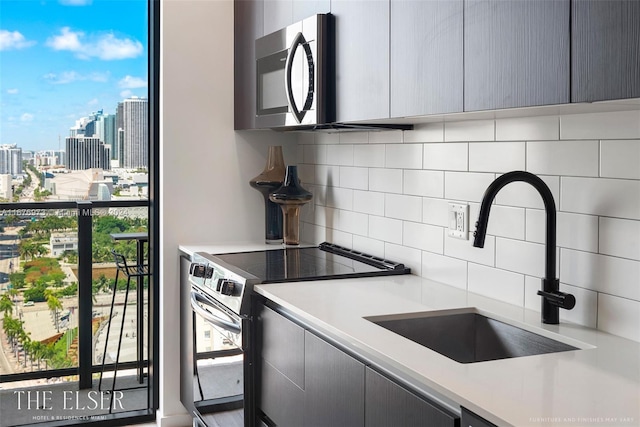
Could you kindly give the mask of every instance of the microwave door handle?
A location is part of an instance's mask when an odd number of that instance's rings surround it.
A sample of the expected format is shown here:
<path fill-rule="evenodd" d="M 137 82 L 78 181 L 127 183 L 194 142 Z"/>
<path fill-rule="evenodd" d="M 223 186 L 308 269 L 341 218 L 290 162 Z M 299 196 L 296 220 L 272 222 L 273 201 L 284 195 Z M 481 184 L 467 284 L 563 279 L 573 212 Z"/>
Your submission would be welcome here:
<path fill-rule="evenodd" d="M 314 61 L 312 51 L 302 33 L 300 32 L 295 36 L 288 53 L 286 63 L 285 83 L 289 107 L 298 123 L 301 123 L 307 110 L 309 109 L 313 102 L 314 92 L 314 72 L 313 74 Z M 309 81 L 307 94 L 305 103 L 301 112 L 297 106 L 293 95 L 292 80 L 292 75 L 293 59 L 296 51 L 299 46 L 303 46 L 309 69 Z"/>
<path fill-rule="evenodd" d="M 217 311 L 221 311 L 220 310 L 207 301 L 195 291 L 191 291 L 191 306 L 193 310 L 207 321 L 226 330 L 237 334 L 241 333 L 241 327 L 234 322 L 231 322 L 214 315 L 200 306 L 199 303 L 207 305 Z"/>

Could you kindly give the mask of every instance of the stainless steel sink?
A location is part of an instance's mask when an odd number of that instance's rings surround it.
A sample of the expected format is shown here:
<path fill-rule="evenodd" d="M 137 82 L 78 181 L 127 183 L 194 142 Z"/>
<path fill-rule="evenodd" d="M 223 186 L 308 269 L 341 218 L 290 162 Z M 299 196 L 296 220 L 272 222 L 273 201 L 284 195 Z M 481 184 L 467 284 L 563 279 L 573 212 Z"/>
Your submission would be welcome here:
<path fill-rule="evenodd" d="M 470 363 L 575 350 L 578 348 L 483 315 L 470 309 L 466 311 L 450 310 L 435 312 L 413 313 L 398 315 L 367 317 L 365 319 L 441 354 L 460 363 Z"/>

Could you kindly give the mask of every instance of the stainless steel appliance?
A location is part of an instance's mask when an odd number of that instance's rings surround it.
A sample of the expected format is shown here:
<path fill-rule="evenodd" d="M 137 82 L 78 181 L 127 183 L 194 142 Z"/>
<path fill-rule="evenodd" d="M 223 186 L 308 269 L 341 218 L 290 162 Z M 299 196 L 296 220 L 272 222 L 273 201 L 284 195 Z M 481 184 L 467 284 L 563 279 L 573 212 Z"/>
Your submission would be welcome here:
<path fill-rule="evenodd" d="M 207 426 L 207 413 L 242 407 L 246 426 L 252 426 L 255 418 L 253 396 L 251 392 L 243 393 L 242 387 L 246 390 L 255 390 L 253 375 L 252 323 L 251 299 L 254 285 L 258 284 L 401 274 L 410 273 L 410 269 L 401 264 L 325 242 L 316 247 L 302 247 L 231 253 L 213 255 L 199 252 L 193 255 L 188 270 L 190 289 L 182 289 L 182 295 L 189 295 L 190 313 L 183 313 L 182 320 L 192 324 L 192 352 L 184 352 L 190 359 L 182 362 L 181 396 L 184 405 L 193 412 L 198 425 Z M 201 341 L 207 337 L 199 330 L 206 327 L 213 328 L 219 336 L 220 345 L 203 348 Z"/>
<path fill-rule="evenodd" d="M 329 39 L 328 28 L 329 14 L 318 14 L 256 40 L 255 45 L 256 72 L 257 78 L 256 91 L 256 124 L 258 128 L 280 128 L 305 126 L 321 124 L 331 120 L 329 107 L 328 68 Z"/>

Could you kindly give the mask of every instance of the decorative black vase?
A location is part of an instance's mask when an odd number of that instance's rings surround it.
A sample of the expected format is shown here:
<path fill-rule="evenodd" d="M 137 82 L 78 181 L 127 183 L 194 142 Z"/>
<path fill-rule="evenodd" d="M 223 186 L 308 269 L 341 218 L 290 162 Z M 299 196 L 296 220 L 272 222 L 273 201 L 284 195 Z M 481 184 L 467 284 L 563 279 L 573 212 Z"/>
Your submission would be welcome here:
<path fill-rule="evenodd" d="M 283 185 L 274 191 L 269 196 L 270 200 L 280 205 L 284 216 L 284 241 L 285 245 L 299 245 L 299 213 L 300 207 L 312 199 L 312 193 L 304 189 L 300 184 L 297 171 L 297 166 L 287 166 L 286 173 Z"/>
<path fill-rule="evenodd" d="M 281 208 L 269 199 L 269 194 L 273 191 L 277 189 L 283 184 L 285 175 L 285 166 L 281 146 L 270 146 L 268 153 L 267 163 L 262 173 L 251 180 L 249 184 L 263 195 L 265 206 L 265 242 L 271 244 L 282 243 L 283 239 L 283 217 Z"/>

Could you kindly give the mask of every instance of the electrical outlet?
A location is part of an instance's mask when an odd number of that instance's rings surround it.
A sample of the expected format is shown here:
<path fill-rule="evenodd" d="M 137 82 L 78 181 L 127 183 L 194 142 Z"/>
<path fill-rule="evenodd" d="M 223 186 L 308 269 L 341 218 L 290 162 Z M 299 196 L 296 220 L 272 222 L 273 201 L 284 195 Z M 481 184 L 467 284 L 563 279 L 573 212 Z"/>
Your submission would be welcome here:
<path fill-rule="evenodd" d="M 469 236 L 468 222 L 469 210 L 469 206 L 466 204 L 449 203 L 448 218 L 449 221 L 448 236 L 464 240 L 468 240 Z"/>

